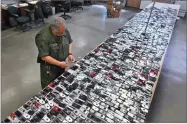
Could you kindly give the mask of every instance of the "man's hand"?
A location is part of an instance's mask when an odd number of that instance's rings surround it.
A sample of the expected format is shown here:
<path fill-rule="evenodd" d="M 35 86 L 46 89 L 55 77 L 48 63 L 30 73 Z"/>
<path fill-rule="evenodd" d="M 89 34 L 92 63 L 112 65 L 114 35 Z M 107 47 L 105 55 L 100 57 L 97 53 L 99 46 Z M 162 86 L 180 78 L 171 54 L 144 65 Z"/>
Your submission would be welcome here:
<path fill-rule="evenodd" d="M 68 58 L 68 62 L 71 62 L 75 60 L 73 56 L 71 55 L 69 55 Z"/>
<path fill-rule="evenodd" d="M 68 65 L 66 62 L 60 62 L 59 65 L 61 68 L 65 68 L 69 66 Z"/>
<path fill-rule="evenodd" d="M 44 56 L 46 57 L 42 57 L 42 60 L 50 64 L 52 64 L 58 66 L 62 68 L 64 68 L 68 67 L 68 64 L 65 62 L 64 61 L 62 62 L 55 59 L 50 56 Z"/>

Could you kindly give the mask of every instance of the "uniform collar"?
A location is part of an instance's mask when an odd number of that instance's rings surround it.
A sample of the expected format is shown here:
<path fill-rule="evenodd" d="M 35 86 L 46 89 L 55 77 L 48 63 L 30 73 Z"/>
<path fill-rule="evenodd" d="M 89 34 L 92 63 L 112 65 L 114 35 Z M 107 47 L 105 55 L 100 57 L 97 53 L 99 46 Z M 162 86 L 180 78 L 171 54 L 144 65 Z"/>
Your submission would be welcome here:
<path fill-rule="evenodd" d="M 67 35 L 66 30 L 62 36 L 57 36 L 55 37 L 63 37 L 63 36 L 66 37 L 67 37 Z"/>
<path fill-rule="evenodd" d="M 67 34 L 65 29 L 63 36 L 67 37 Z"/>
<path fill-rule="evenodd" d="M 64 35 L 63 33 L 62 38 L 63 36 L 67 37 L 66 29 L 65 28 Z M 56 36 L 52 34 L 54 36 L 55 37 L 59 37 L 57 36 Z M 51 30 L 50 28 L 50 32 L 52 33 Z"/>

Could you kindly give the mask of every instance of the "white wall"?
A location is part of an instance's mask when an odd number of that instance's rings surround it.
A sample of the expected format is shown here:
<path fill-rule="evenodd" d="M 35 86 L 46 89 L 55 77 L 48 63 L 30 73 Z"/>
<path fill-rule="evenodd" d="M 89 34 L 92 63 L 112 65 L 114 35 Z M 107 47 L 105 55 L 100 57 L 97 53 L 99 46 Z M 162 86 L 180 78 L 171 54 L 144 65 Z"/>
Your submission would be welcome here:
<path fill-rule="evenodd" d="M 186 10 L 187 1 L 185 0 L 176 0 L 175 3 L 175 4 L 179 4 L 180 6 L 180 8 L 178 16 L 183 17 L 185 16 Z"/>
<path fill-rule="evenodd" d="M 152 0 L 141 0 L 140 9 L 144 9 L 146 7 L 151 3 L 152 3 Z"/>
<path fill-rule="evenodd" d="M 20 0 L 1 0 L 1 4 L 13 4 L 18 2 Z"/>

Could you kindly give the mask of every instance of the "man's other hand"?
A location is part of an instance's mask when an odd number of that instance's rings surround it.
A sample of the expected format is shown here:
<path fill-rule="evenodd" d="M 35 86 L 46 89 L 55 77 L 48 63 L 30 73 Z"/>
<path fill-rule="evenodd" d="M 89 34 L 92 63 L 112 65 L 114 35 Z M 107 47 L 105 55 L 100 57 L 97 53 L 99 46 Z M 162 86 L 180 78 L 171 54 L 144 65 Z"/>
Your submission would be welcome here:
<path fill-rule="evenodd" d="M 65 68 L 69 66 L 68 65 L 66 62 L 60 62 L 59 65 L 61 68 Z"/>
<path fill-rule="evenodd" d="M 70 62 L 74 61 L 74 57 L 71 55 L 69 55 L 68 58 L 68 62 Z"/>

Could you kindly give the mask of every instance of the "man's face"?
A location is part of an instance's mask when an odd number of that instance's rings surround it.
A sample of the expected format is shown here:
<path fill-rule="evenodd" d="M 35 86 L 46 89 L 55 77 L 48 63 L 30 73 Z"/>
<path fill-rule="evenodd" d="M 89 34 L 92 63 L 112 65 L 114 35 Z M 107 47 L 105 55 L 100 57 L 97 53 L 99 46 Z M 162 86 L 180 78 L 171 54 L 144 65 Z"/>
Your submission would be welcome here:
<path fill-rule="evenodd" d="M 56 36 L 63 36 L 65 30 L 64 26 L 58 26 L 58 28 L 55 28 L 51 27 L 51 29 L 52 33 Z"/>

